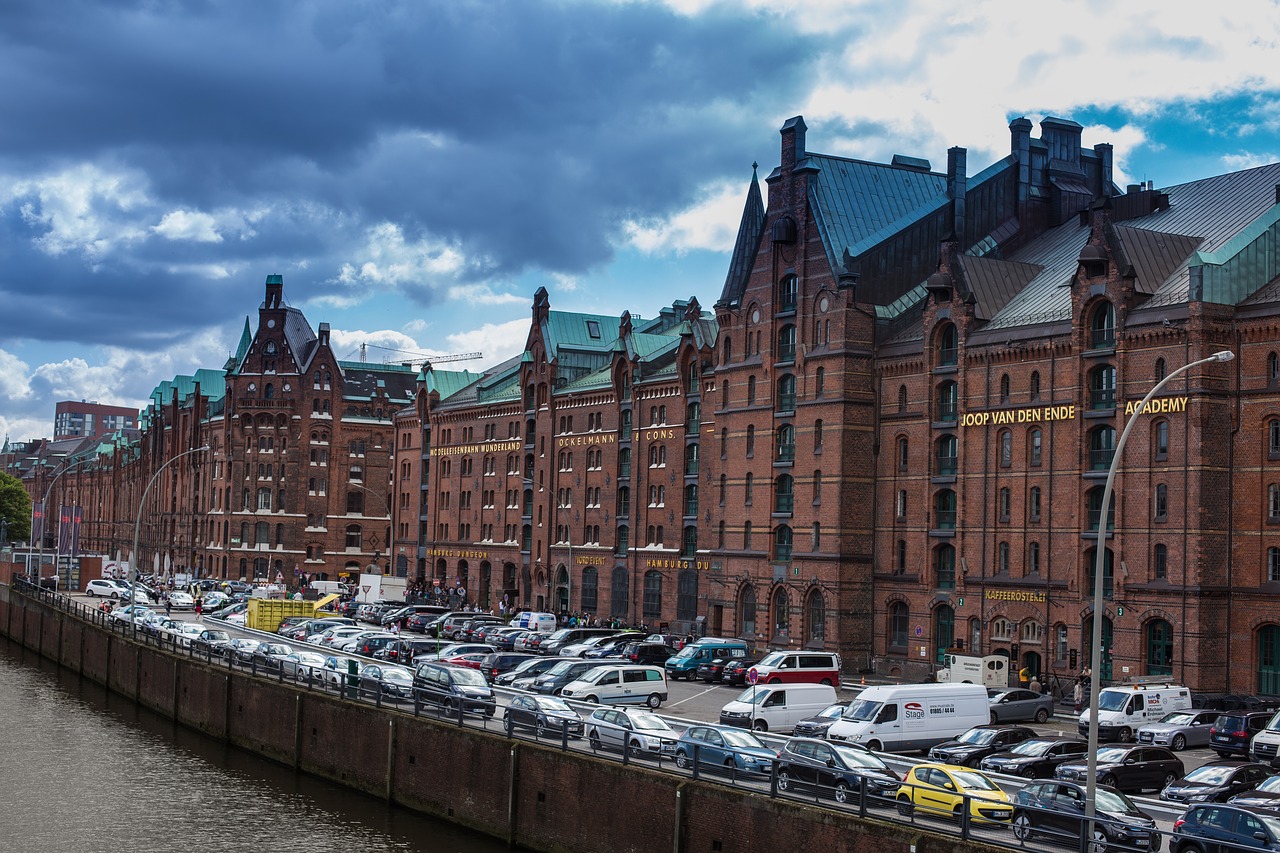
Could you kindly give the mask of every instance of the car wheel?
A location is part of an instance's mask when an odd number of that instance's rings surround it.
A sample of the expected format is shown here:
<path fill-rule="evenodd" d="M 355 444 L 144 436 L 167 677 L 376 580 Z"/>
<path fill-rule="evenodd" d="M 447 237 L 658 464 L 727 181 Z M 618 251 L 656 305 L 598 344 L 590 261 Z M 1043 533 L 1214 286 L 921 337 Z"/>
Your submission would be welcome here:
<path fill-rule="evenodd" d="M 914 805 L 907 797 L 903 796 L 898 799 L 896 808 L 899 815 L 904 816 L 911 816 L 914 809 Z"/>
<path fill-rule="evenodd" d="M 752 727 L 754 731 L 764 732 L 768 732 L 768 725 L 766 721 L 762 719 L 756 719 L 753 723 Z"/>
<path fill-rule="evenodd" d="M 1034 833 L 1033 827 L 1030 819 L 1026 813 L 1020 812 L 1014 815 L 1012 823 L 1012 830 L 1015 837 L 1020 841 L 1025 842 L 1031 839 Z"/>
<path fill-rule="evenodd" d="M 1172 740 L 1170 746 L 1173 751 L 1182 751 L 1186 746 L 1186 738 L 1182 735 L 1176 735 Z"/>
<path fill-rule="evenodd" d="M 828 678 L 823 678 L 820 682 L 820 684 L 828 686 L 832 686 L 832 681 Z"/>
<path fill-rule="evenodd" d="M 772 678 L 767 681 L 768 684 L 779 684 L 781 683 L 780 679 L 775 677 L 776 678 Z"/>
<path fill-rule="evenodd" d="M 1116 777 L 1112 774 L 1106 774 L 1099 779 L 1100 783 L 1106 786 L 1115 787 L 1116 785 Z"/>
<path fill-rule="evenodd" d="M 1108 846 L 1107 837 L 1101 829 L 1095 827 L 1093 832 L 1092 839 L 1088 846 L 1088 853 L 1106 853 Z"/>
<path fill-rule="evenodd" d="M 660 695 L 655 693 L 649 695 L 647 702 L 648 707 L 652 709 L 656 709 L 660 707 L 662 701 Z"/>
<path fill-rule="evenodd" d="M 883 749 L 882 743 L 877 740 L 873 740 L 867 743 L 867 748 L 873 752 L 881 752 Z"/>
<path fill-rule="evenodd" d="M 1041 708 L 1035 713 L 1035 722 L 1043 724 L 1049 719 L 1049 713 L 1047 709 Z"/>
<path fill-rule="evenodd" d="M 990 713 L 990 724 L 997 724 L 999 721 L 996 713 L 994 711 Z"/>
<path fill-rule="evenodd" d="M 585 702 L 592 704 L 599 704 L 599 700 L 597 696 L 593 695 L 589 695 L 585 698 Z"/>
<path fill-rule="evenodd" d="M 87 597 L 92 598 L 96 597 L 96 593 L 91 589 L 87 589 L 86 592 Z"/>
<path fill-rule="evenodd" d="M 848 802 L 850 792 L 848 786 L 843 782 L 838 782 L 835 787 L 834 792 L 834 798 L 837 803 L 843 804 Z"/>
<path fill-rule="evenodd" d="M 784 771 L 780 771 L 778 775 L 777 786 L 779 791 L 789 791 L 791 788 L 791 780 L 788 772 Z"/>
<path fill-rule="evenodd" d="M 1171 853 L 1204 853 L 1203 849 L 1197 842 L 1187 842 L 1183 844 L 1171 846 Z"/>
<path fill-rule="evenodd" d="M 589 734 L 589 742 L 593 750 L 599 750 L 601 747 L 601 742 L 598 733 L 593 729 Z"/>
<path fill-rule="evenodd" d="M 1221 758 L 1230 758 L 1232 753 L 1224 751 L 1217 751 L 1217 755 Z"/>
<path fill-rule="evenodd" d="M 1119 742 L 1124 743 L 1128 743 L 1132 741 L 1132 731 L 1129 727 L 1124 727 L 1119 730 L 1118 737 Z"/>
<path fill-rule="evenodd" d="M 114 601 L 119 601 L 120 597 L 118 593 L 113 592 L 110 597 Z"/>
<path fill-rule="evenodd" d="M 677 750 L 675 754 L 674 760 L 677 767 L 683 769 L 688 769 L 690 762 L 686 753 L 681 750 Z M 779 786 L 781 789 L 783 786 L 780 779 Z"/>
<path fill-rule="evenodd" d="M 1171 772 L 1167 772 L 1164 777 L 1164 781 L 1161 789 L 1167 787 L 1174 782 L 1177 777 Z"/>
<path fill-rule="evenodd" d="M 645 753 L 643 746 L 637 741 L 632 741 L 629 746 L 631 757 L 636 758 L 643 756 Z"/>

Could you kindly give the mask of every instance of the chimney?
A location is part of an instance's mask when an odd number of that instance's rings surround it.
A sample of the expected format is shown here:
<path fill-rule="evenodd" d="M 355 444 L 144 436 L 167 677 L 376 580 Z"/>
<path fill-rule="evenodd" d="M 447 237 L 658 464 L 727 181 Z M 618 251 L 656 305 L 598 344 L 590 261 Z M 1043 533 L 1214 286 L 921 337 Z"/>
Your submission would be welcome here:
<path fill-rule="evenodd" d="M 1011 137 L 1011 153 L 1018 165 L 1017 180 L 1017 201 L 1019 208 L 1026 203 L 1029 197 L 1030 173 L 1031 162 L 1030 157 L 1030 135 L 1032 127 L 1031 121 L 1023 116 L 1012 121 L 1009 126 Z"/>
<path fill-rule="evenodd" d="M 330 339 L 330 324 L 327 322 L 323 322 L 319 324 L 318 339 L 318 346 L 326 348 L 329 347 Z"/>
<path fill-rule="evenodd" d="M 948 182 L 948 193 L 952 201 L 952 232 L 964 245 L 965 241 L 965 201 L 967 186 L 967 150 L 962 147 L 953 147 L 948 150 L 947 178 Z"/>
<path fill-rule="evenodd" d="M 796 116 L 786 121 L 780 132 L 782 137 L 781 156 L 781 166 L 784 172 L 791 172 L 797 163 L 805 158 L 805 133 L 807 129 L 802 116 Z"/>
<path fill-rule="evenodd" d="M 1098 194 L 1101 196 L 1110 195 L 1113 184 L 1113 146 L 1109 143 L 1101 143 L 1095 145 L 1093 149 L 1098 158 L 1101 165 L 1101 179 L 1102 185 Z"/>
<path fill-rule="evenodd" d="M 1080 145 L 1083 126 L 1073 121 L 1054 117 L 1045 117 L 1041 122 L 1041 139 L 1048 149 L 1049 167 L 1051 172 L 1067 172 L 1077 175 L 1081 173 Z"/>
<path fill-rule="evenodd" d="M 281 307 L 283 282 L 282 275 L 275 274 L 267 276 L 266 281 L 265 307 L 269 309 L 277 308 Z"/>

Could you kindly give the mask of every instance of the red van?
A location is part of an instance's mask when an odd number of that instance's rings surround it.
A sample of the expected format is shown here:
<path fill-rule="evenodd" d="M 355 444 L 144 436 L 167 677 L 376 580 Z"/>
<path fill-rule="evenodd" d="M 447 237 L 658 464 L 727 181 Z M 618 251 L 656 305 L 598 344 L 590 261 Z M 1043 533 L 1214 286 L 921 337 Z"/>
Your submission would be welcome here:
<path fill-rule="evenodd" d="M 838 686 L 840 682 L 840 656 L 832 652 L 800 651 L 776 651 L 768 654 L 752 667 L 748 674 L 753 670 L 758 684 L 788 683 L 815 683 Z"/>

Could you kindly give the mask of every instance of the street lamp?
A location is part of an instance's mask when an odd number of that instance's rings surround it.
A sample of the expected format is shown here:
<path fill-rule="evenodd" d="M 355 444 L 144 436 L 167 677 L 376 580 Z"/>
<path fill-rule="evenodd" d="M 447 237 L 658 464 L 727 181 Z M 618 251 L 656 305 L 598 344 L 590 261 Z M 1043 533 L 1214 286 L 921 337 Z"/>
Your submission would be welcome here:
<path fill-rule="evenodd" d="M 48 525 L 48 503 L 54 486 L 63 475 L 82 464 L 93 459 L 93 456 L 85 456 L 67 465 L 53 477 L 45 493 L 41 506 L 42 519 L 37 562 L 32 574 L 33 581 L 38 585 L 40 580 L 40 574 L 42 570 L 44 543 Z M 57 567 L 55 563 L 55 576 L 57 573 Z"/>
<path fill-rule="evenodd" d="M 139 503 L 135 524 L 133 543 L 130 562 L 131 583 L 130 588 L 130 620 L 132 632 L 136 635 L 136 591 L 138 579 L 138 567 L 139 537 L 142 512 L 151 487 L 164 469 L 177 460 L 189 455 L 210 450 L 209 445 L 187 450 L 177 454 L 166 461 L 158 467 L 145 488 Z"/>
<path fill-rule="evenodd" d="M 1095 828 L 1097 773 L 1097 756 L 1099 733 L 1099 699 L 1102 656 L 1101 641 L 1103 611 L 1105 531 L 1114 481 L 1129 433 L 1144 412 L 1150 400 L 1174 378 L 1194 368 L 1205 364 L 1230 362 L 1236 357 L 1232 351 L 1224 350 L 1185 365 L 1173 371 L 1155 384 L 1135 408 L 1114 449 L 1102 497 L 1098 524 L 1095 554 L 1093 601 L 1091 693 L 1089 707 L 1088 748 L 1085 815 L 1087 838 L 1092 838 Z"/>

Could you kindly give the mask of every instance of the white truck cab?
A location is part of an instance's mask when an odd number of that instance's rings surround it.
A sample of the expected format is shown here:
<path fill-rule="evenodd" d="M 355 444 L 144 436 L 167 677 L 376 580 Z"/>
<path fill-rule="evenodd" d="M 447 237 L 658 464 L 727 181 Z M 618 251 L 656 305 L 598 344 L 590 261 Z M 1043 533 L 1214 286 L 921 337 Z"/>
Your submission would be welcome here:
<path fill-rule="evenodd" d="M 978 657 L 948 654 L 945 658 L 947 665 L 936 673 L 936 678 L 939 683 L 964 683 L 981 684 L 986 687 L 997 688 L 1009 687 L 1008 676 L 1009 658 L 999 655 L 992 655 L 984 657 Z"/>
<path fill-rule="evenodd" d="M 1166 683 L 1144 683 L 1140 684 L 1117 685 L 1104 688 L 1099 692 L 1099 739 L 1104 741 L 1113 740 L 1132 742 L 1136 729 L 1145 723 L 1159 721 L 1167 712 L 1192 709 L 1191 695 L 1188 688 Z M 1078 730 L 1082 736 L 1088 733 L 1091 716 L 1087 708 L 1079 717 Z"/>

